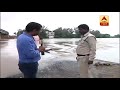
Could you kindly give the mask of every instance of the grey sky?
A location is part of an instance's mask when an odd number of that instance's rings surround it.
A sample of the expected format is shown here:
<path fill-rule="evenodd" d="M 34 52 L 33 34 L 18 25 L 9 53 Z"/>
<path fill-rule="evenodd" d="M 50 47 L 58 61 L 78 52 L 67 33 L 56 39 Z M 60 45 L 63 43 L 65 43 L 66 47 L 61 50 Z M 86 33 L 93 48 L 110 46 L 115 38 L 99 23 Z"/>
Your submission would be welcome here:
<path fill-rule="evenodd" d="M 68 28 L 72 28 L 76 27 L 80 24 L 84 24 L 82 23 L 88 24 L 90 28 L 94 30 L 98 30 L 102 33 L 107 33 L 111 35 L 119 34 L 119 12 L 1 12 L 1 28 L 9 32 L 11 35 L 19 29 L 24 29 L 26 25 L 30 22 L 36 22 L 40 23 L 40 24 L 45 26 L 52 31 L 59 27 Z M 100 26 L 99 23 L 99 16 L 101 15 L 108 15 L 109 17 L 110 25 L 108 26 Z"/>

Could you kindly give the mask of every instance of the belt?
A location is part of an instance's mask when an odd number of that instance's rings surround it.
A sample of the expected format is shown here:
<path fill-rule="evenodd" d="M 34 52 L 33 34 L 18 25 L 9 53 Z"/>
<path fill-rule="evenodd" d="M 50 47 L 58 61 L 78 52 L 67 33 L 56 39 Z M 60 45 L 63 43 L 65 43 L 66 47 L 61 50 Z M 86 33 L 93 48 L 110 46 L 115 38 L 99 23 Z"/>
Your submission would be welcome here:
<path fill-rule="evenodd" d="M 89 56 L 89 54 L 84 55 L 78 54 L 76 55 L 79 56 Z"/>

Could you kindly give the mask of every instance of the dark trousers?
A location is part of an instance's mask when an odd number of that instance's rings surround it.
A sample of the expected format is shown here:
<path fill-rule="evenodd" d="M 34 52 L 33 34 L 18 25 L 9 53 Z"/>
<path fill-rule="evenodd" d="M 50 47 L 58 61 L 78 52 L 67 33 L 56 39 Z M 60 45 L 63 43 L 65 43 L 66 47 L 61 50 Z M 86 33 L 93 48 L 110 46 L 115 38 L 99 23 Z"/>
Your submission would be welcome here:
<path fill-rule="evenodd" d="M 38 62 L 28 63 L 20 63 L 20 61 L 18 65 L 20 70 L 24 75 L 24 78 L 36 78 L 36 76 L 38 69 Z"/>

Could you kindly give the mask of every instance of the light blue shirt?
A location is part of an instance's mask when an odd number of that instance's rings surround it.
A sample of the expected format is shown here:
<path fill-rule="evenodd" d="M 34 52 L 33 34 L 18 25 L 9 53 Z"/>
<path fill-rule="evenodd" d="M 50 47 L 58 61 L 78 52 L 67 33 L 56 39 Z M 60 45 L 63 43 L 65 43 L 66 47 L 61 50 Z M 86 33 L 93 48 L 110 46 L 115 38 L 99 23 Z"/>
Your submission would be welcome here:
<path fill-rule="evenodd" d="M 22 62 L 25 63 L 37 62 L 41 59 L 39 50 L 38 50 L 34 40 L 33 36 L 30 35 L 25 32 L 22 33 L 24 34 L 19 35 L 17 39 L 17 48 L 19 56 L 19 60 L 22 64 Z"/>

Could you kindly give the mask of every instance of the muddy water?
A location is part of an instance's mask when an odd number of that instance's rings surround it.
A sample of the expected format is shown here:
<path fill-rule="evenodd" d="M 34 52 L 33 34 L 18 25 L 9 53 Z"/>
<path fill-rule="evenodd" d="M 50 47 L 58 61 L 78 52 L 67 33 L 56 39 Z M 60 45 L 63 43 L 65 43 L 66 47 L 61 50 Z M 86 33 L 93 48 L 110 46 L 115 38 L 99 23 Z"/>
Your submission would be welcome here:
<path fill-rule="evenodd" d="M 42 57 L 40 61 L 39 62 L 39 68 L 42 68 L 47 67 L 48 63 L 49 65 L 51 64 L 46 62 L 50 61 L 65 60 L 77 61 L 75 59 L 76 56 L 75 51 L 75 50 L 79 39 L 74 39 L 75 38 L 71 39 L 44 39 L 44 44 L 49 48 L 53 48 L 53 50 L 49 53 L 45 53 L 45 55 L 44 56 L 40 56 Z M 12 75 L 20 73 L 20 72 L 17 65 L 18 65 L 18 55 L 16 47 L 16 39 L 12 39 L 10 40 L 4 41 L 0 41 L 0 56 L 1 60 L 0 64 L 1 70 L 1 76 L 2 78 Z M 105 38 L 107 39 L 97 39 L 97 48 L 96 59 L 99 59 L 107 61 L 115 62 L 119 63 L 119 39 L 114 38 L 109 39 Z"/>

